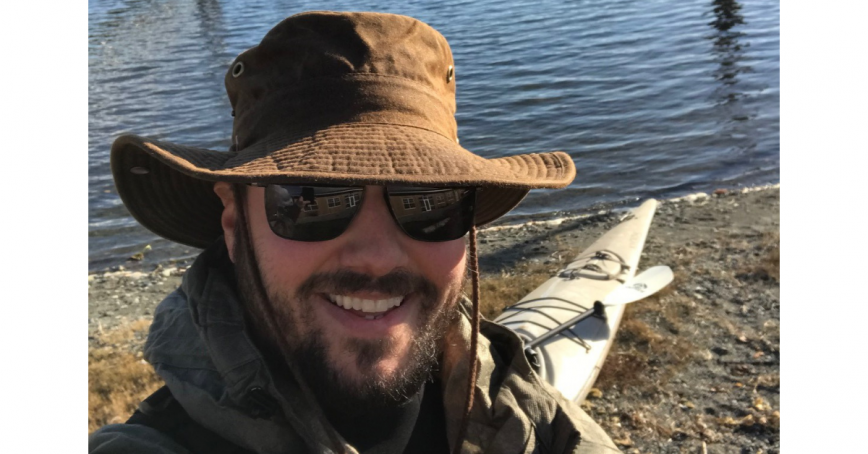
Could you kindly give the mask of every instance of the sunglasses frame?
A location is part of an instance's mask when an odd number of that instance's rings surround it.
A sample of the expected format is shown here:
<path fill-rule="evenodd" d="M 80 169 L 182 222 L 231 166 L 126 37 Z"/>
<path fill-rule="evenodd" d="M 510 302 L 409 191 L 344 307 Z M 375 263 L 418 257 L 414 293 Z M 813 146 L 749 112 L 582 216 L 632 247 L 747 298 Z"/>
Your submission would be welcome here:
<path fill-rule="evenodd" d="M 301 183 L 275 183 L 269 184 L 251 183 L 247 185 L 264 188 L 267 192 L 268 186 L 289 186 L 323 188 L 358 188 L 361 192 L 361 197 L 357 203 L 358 207 L 350 216 L 349 220 L 341 233 L 334 237 L 321 240 L 309 240 L 288 238 L 277 232 L 269 221 L 268 224 L 273 233 L 279 237 L 287 240 L 305 242 L 319 242 L 337 239 L 349 229 L 356 216 L 362 208 L 368 190 L 366 186 L 379 186 L 383 188 L 383 197 L 392 219 L 404 235 L 416 241 L 436 243 L 456 240 L 465 237 L 475 223 L 475 215 L 478 191 L 482 188 L 470 186 L 409 186 L 387 185 L 346 185 L 316 184 L 300 182 Z M 394 208 L 389 200 L 390 194 L 388 186 L 406 188 L 445 189 L 466 189 L 470 191 L 472 200 L 469 210 L 472 218 L 466 230 L 461 236 L 455 238 L 442 240 L 434 240 L 415 237 L 408 232 L 399 220 Z M 266 205 L 267 214 L 267 194 L 263 201 Z"/>

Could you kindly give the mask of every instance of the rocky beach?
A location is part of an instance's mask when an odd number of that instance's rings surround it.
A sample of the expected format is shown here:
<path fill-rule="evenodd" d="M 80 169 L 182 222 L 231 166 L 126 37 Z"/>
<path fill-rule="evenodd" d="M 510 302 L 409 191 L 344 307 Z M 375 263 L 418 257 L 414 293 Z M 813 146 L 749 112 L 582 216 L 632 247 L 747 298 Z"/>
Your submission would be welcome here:
<path fill-rule="evenodd" d="M 780 186 L 719 191 L 660 202 L 638 269 L 667 264 L 675 272 L 675 281 L 657 295 L 629 306 L 598 381 L 582 406 L 602 425 L 624 452 L 777 453 L 780 449 L 780 275 L 779 270 Z M 169 262 L 154 266 L 131 261 L 124 266 L 89 274 L 90 430 L 108 422 L 124 421 L 134 404 L 160 384 L 141 359 L 141 349 L 155 306 L 179 284 L 190 261 Z M 542 282 L 620 220 L 624 210 L 615 209 L 582 216 L 566 216 L 555 219 L 537 217 L 516 225 L 496 225 L 479 232 L 483 311 L 489 318 Z"/>

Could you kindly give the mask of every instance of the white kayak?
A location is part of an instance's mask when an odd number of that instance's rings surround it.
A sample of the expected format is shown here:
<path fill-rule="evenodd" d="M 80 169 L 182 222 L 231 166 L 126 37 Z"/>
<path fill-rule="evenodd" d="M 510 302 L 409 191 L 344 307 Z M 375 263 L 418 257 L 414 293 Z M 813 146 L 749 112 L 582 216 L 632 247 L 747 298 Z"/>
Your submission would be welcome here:
<path fill-rule="evenodd" d="M 648 285 L 633 282 L 638 263 L 657 204 L 652 198 L 625 216 L 620 224 L 610 230 L 580 254 L 561 271 L 501 314 L 495 321 L 517 332 L 530 346 L 529 358 L 540 376 L 554 386 L 566 397 L 576 402 L 581 402 L 593 385 L 611 346 L 622 317 L 625 303 L 637 300 L 654 292 L 671 281 L 671 271 L 666 267 L 657 267 L 636 279 L 648 278 L 666 281 L 645 295 L 640 295 Z M 558 332 L 551 331 L 560 325 L 571 326 Z"/>

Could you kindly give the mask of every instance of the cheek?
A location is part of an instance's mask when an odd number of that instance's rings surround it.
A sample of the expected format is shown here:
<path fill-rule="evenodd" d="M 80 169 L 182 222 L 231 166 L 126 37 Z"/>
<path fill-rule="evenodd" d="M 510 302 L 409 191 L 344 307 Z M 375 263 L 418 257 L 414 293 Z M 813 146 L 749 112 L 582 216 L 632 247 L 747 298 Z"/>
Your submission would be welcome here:
<path fill-rule="evenodd" d="M 435 282 L 441 287 L 453 285 L 462 281 L 466 268 L 466 248 L 463 238 L 453 241 L 438 243 L 428 243 L 416 242 L 412 255 L 416 264 L 424 275 Z"/>
<path fill-rule="evenodd" d="M 316 256 L 305 247 L 298 247 L 282 240 L 278 241 L 272 241 L 267 236 L 255 237 L 258 263 L 264 278 L 271 288 L 278 289 L 287 296 L 294 295 L 295 290 L 311 275 L 310 270 L 315 267 Z"/>
<path fill-rule="evenodd" d="M 297 287 L 311 274 L 311 270 L 317 269 L 328 253 L 325 243 L 310 243 L 291 241 L 286 240 L 275 235 L 267 223 L 264 207 L 264 202 L 259 197 L 249 202 L 248 209 L 248 223 L 260 270 L 266 283 L 273 289 L 277 290 L 286 295 L 292 295 Z"/>

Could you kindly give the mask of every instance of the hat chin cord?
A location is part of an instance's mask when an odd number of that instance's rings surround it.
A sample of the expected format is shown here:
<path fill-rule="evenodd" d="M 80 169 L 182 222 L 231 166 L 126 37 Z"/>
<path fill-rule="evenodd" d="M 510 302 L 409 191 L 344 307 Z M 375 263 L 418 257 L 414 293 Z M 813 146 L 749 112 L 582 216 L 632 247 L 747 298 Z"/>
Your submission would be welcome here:
<path fill-rule="evenodd" d="M 467 430 L 470 415 L 473 404 L 475 387 L 479 366 L 477 351 L 480 321 L 479 306 L 479 270 L 477 244 L 477 233 L 476 226 L 473 225 L 469 233 L 470 267 L 472 290 L 472 327 L 470 347 L 468 354 L 468 358 L 471 362 L 466 391 L 466 396 L 465 400 L 466 404 L 459 429 L 452 452 L 454 454 L 460 453 Z"/>
<path fill-rule="evenodd" d="M 238 217 L 237 222 L 241 223 L 247 243 L 247 253 L 240 257 L 236 257 L 236 260 L 246 260 L 248 268 L 254 273 L 254 285 L 261 298 L 268 299 L 267 293 L 260 270 L 248 221 L 246 195 L 243 185 L 233 185 L 233 190 L 236 202 L 236 213 Z M 291 367 L 292 374 L 312 409 L 321 420 L 327 420 L 320 407 L 313 397 L 313 393 L 295 368 Z M 334 451 L 338 453 L 345 452 L 342 446 L 341 438 L 328 424 L 321 426 Z M 264 308 L 270 315 L 263 321 L 270 325 L 272 332 L 277 333 L 281 330 L 273 323 L 277 318 L 272 307 L 266 304 Z M 275 340 L 282 345 L 284 351 L 288 351 L 288 346 L 284 342 L 282 336 L 278 336 Z"/>

